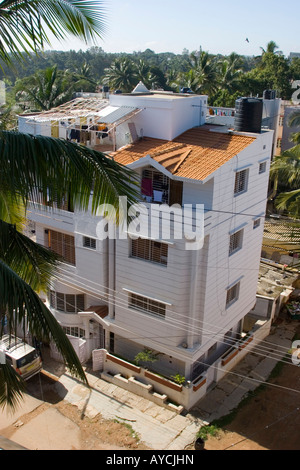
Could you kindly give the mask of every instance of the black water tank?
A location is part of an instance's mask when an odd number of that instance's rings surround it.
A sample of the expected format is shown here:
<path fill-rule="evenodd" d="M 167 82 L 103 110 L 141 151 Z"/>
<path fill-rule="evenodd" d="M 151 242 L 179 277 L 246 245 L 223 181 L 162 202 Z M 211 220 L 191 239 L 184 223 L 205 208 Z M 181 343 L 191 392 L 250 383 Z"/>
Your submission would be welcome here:
<path fill-rule="evenodd" d="M 235 130 L 241 132 L 260 133 L 262 124 L 263 101 L 258 98 L 240 98 L 236 101 L 235 126 Z"/>

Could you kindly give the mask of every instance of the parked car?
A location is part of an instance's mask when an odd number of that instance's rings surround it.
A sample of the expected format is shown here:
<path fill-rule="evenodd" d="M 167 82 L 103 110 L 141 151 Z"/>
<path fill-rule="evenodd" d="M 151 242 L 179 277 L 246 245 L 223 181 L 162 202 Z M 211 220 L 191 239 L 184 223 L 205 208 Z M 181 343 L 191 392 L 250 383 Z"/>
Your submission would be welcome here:
<path fill-rule="evenodd" d="M 0 340 L 0 348 L 4 357 L 5 354 L 5 362 L 13 367 L 20 376 L 25 380 L 27 380 L 38 373 L 39 373 L 42 368 L 42 360 L 37 350 L 33 347 L 26 343 L 21 339 L 12 335 L 4 335 Z"/>

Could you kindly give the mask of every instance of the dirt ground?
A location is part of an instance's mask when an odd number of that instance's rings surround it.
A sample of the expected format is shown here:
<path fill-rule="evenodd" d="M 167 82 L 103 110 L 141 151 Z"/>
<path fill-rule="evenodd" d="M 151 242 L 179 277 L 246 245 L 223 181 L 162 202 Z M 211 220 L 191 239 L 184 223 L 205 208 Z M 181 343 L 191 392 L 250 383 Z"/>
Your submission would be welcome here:
<path fill-rule="evenodd" d="M 14 442 L 14 436 L 18 435 L 17 442 L 31 450 L 35 450 L 35 445 L 26 446 L 27 438 L 25 434 L 30 430 L 30 423 L 34 428 L 39 427 L 41 435 L 41 440 L 36 438 L 36 448 L 40 450 L 49 450 L 48 444 L 52 445 L 51 450 L 147 450 L 147 448 L 133 430 L 129 423 L 103 419 L 100 414 L 92 418 L 85 415 L 75 406 L 61 399 L 56 393 L 54 388 L 55 384 L 46 377 L 43 377 L 43 397 L 44 403 L 29 413 L 22 416 L 13 424 L 1 431 L 1 436 L 10 439 Z M 51 436 L 51 427 L 55 434 L 57 425 L 61 426 L 65 426 L 65 432 L 63 429 L 59 430 L 64 442 L 58 442 L 59 438 L 55 438 Z M 76 438 L 71 446 L 67 439 L 68 427 Z M 38 393 L 33 395 L 37 398 L 41 398 Z M 24 428 L 23 440 L 21 432 Z M 45 435 L 48 434 L 49 444 Z M 67 421 L 62 418 L 67 417 Z"/>
<path fill-rule="evenodd" d="M 240 407 L 234 419 L 229 424 L 222 428 L 222 431 L 215 437 L 209 436 L 204 446 L 208 450 L 300 450 L 300 368 L 295 365 L 289 363 L 283 365 L 278 375 L 269 381 L 276 386 L 263 386 L 256 390 L 251 398 L 247 400 L 247 403 Z M 298 329 L 298 336 L 300 333 L 300 326 Z M 279 387 L 286 387 L 285 389 Z M 294 391 L 288 389 L 294 389 Z"/>
<path fill-rule="evenodd" d="M 205 450 L 300 450 L 300 368 L 289 363 L 282 366 L 277 376 L 270 380 L 275 386 L 263 386 L 256 390 L 244 405 L 240 407 L 230 424 L 222 425 L 222 429 L 215 437 L 209 436 L 205 443 Z M 45 377 L 43 383 L 43 395 L 44 403 L 32 412 L 22 416 L 17 422 L 1 431 L 1 435 L 12 440 L 17 428 L 21 428 L 32 420 L 32 427 L 37 419 L 41 419 L 44 413 L 50 411 L 60 417 L 65 415 L 76 429 L 78 438 L 73 448 L 79 450 L 147 450 L 147 448 L 133 430 L 129 423 L 107 420 L 103 419 L 99 413 L 95 418 L 84 417 L 78 407 L 63 401 L 55 392 L 54 384 Z M 192 446 L 187 450 L 194 450 Z M 300 325 L 298 331 L 300 336 Z"/>
<path fill-rule="evenodd" d="M 45 403 L 30 413 L 21 417 L 17 422 L 1 431 L 1 435 L 6 438 L 13 440 L 16 429 L 24 426 L 40 417 L 44 416 L 47 411 L 55 409 L 57 418 L 59 414 L 68 418 L 71 422 L 73 427 L 77 428 L 77 432 L 79 437 L 70 448 L 62 443 L 62 448 L 58 445 L 51 448 L 50 450 L 144 450 L 148 448 L 142 443 L 129 426 L 113 421 L 102 419 L 100 415 L 94 418 L 82 417 L 80 412 L 77 407 L 63 401 L 56 404 Z M 49 450 L 49 448 L 44 446 L 37 442 L 37 449 L 42 450 Z M 36 450 L 32 447 L 26 447 L 31 450 Z M 22 445 L 22 440 L 17 439 Z"/>

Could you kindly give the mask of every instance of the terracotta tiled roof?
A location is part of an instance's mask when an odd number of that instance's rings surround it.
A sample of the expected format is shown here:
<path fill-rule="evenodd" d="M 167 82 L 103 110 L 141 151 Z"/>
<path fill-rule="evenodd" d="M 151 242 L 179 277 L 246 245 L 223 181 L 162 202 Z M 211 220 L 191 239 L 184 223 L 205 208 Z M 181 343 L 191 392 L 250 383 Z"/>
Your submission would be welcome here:
<path fill-rule="evenodd" d="M 194 128 L 184 133 L 172 141 L 168 141 L 150 138 L 147 137 L 122 149 L 114 154 L 114 159 L 123 165 L 127 165 L 149 155 L 174 175 L 192 179 L 203 180 L 209 176 L 220 167 L 255 141 L 255 137 L 214 132 L 205 126 L 197 128 Z"/>

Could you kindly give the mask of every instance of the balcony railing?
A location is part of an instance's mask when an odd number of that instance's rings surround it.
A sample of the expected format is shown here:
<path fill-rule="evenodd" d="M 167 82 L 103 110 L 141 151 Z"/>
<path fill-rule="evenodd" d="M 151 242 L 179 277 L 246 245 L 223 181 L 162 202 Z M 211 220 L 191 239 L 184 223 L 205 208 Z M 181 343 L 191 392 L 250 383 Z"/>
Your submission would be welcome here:
<path fill-rule="evenodd" d="M 235 115 L 235 108 L 217 107 L 208 107 L 207 110 L 207 116 L 227 116 L 234 117 Z"/>

